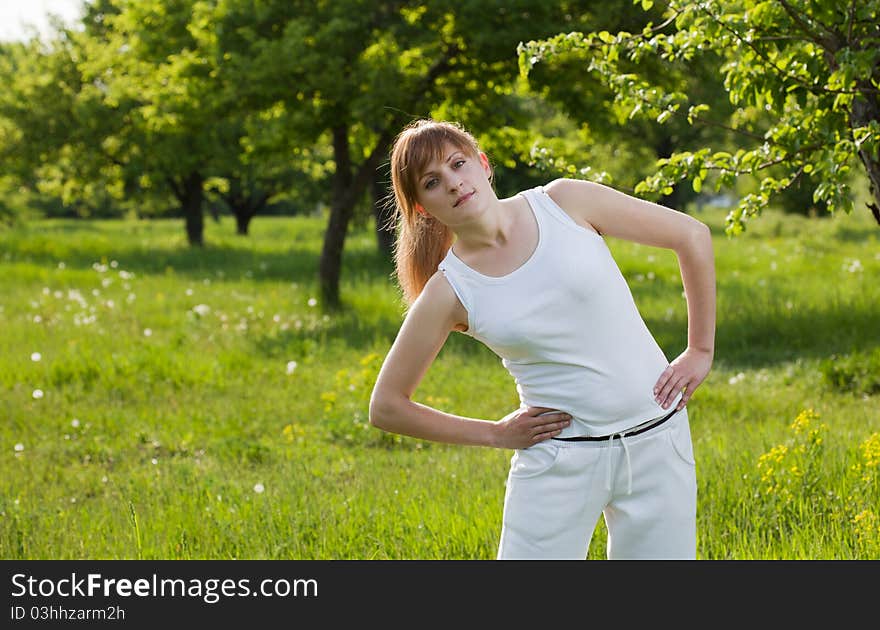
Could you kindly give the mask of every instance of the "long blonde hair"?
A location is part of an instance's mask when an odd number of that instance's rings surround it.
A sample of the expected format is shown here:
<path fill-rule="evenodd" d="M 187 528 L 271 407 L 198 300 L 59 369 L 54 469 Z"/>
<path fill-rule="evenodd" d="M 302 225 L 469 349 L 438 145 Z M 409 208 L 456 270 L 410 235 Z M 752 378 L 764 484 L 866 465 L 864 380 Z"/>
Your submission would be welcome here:
<path fill-rule="evenodd" d="M 474 137 L 457 123 L 420 119 L 408 124 L 395 139 L 391 154 L 391 177 L 395 210 L 393 219 L 398 228 L 395 250 L 395 260 L 397 280 L 409 305 L 414 302 L 454 242 L 454 232 L 432 216 L 416 209 L 418 177 L 430 162 L 441 159 L 445 142 L 475 157 L 481 153 Z"/>

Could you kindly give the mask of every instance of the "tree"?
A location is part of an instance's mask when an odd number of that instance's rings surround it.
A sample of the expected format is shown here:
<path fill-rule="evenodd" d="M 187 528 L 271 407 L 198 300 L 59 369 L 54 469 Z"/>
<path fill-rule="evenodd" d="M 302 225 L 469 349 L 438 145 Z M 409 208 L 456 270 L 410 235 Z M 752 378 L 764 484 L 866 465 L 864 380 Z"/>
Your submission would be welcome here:
<path fill-rule="evenodd" d="M 696 192 L 708 178 L 714 177 L 716 188 L 733 183 L 741 174 L 761 177 L 760 189 L 745 196 L 727 218 L 729 234 L 742 232 L 748 219 L 758 214 L 774 195 L 807 178 L 812 184 L 814 201 L 826 204 L 830 211 L 853 209 L 849 183 L 851 165 L 860 161 L 868 177 L 874 202 L 868 206 L 880 224 L 880 59 L 879 0 L 865 0 L 843 4 L 828 0 L 706 0 L 695 3 L 673 0 L 665 4 L 665 21 L 658 25 L 649 24 L 639 32 L 569 33 L 521 44 L 519 54 L 522 72 L 526 76 L 536 63 L 576 49 L 589 56 L 589 69 L 614 92 L 617 105 L 662 124 L 678 116 L 685 116 L 690 124 L 722 127 L 735 132 L 745 146 L 733 152 L 702 148 L 678 151 L 656 163 L 656 172 L 640 181 L 635 192 L 654 195 L 669 192 L 675 183 L 688 179 Z M 694 63 L 706 54 L 720 57 L 726 95 L 735 109 L 731 115 L 713 119 L 710 105 L 679 89 L 664 88 L 652 77 L 622 70 L 622 64 L 652 56 L 668 63 Z M 767 176 L 772 168 L 785 170 L 782 176 Z M 652 0 L 637 0 L 645 9 L 653 6 Z"/>
<path fill-rule="evenodd" d="M 330 309 L 341 306 L 339 290 L 342 256 L 346 234 L 355 209 L 367 197 L 383 196 L 372 189 L 395 136 L 409 119 L 427 115 L 446 100 L 469 101 L 486 105 L 492 95 L 502 93 L 516 77 L 515 47 L 528 33 L 551 34 L 562 24 L 574 22 L 572 7 L 579 3 L 487 2 L 472 1 L 459 3 L 454 11 L 444 2 L 425 2 L 345 0 L 324 3 L 266 0 L 256 10 L 249 0 L 230 0 L 217 6 L 213 21 L 227 81 L 240 86 L 239 98 L 258 110 L 282 103 L 289 115 L 289 130 L 303 147 L 315 142 L 325 133 L 332 148 L 334 169 L 330 187 L 330 211 L 319 267 L 322 304 Z"/>

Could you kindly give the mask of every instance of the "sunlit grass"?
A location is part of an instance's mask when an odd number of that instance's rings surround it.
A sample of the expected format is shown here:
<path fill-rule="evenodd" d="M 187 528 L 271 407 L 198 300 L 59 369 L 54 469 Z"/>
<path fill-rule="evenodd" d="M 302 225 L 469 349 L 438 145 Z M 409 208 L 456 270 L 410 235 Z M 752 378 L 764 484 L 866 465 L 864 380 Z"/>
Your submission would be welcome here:
<path fill-rule="evenodd" d="M 324 222 L 318 218 L 256 218 L 250 238 L 236 236 L 232 221 L 206 224 L 206 248 L 190 250 L 179 222 L 41 221 L 0 233 L 0 389 L 0 555 L 5 558 L 492 558 L 496 552 L 509 451 L 440 445 L 387 435 L 368 426 L 366 406 L 374 377 L 401 321 L 402 305 L 369 229 L 354 229 L 347 240 L 342 292 L 347 310 L 325 314 L 318 303 L 316 275 Z M 768 213 L 735 240 L 723 235 L 723 212 L 709 210 L 697 216 L 714 228 L 718 286 L 718 328 L 714 369 L 689 406 L 699 479 L 699 556 L 703 558 L 880 558 L 880 526 L 876 447 L 880 421 L 874 377 L 880 346 L 880 231 L 863 212 L 819 221 Z M 484 419 L 499 419 L 519 404 L 513 384 L 495 356 L 469 338 L 453 334 L 415 395 L 418 400 L 453 413 Z M 686 308 L 675 256 L 668 251 L 608 240 L 646 321 L 671 360 L 686 344 Z M 603 557 L 605 532 L 599 523 L 589 557 Z M 809 418 L 810 428 L 796 432 L 797 419 Z"/>

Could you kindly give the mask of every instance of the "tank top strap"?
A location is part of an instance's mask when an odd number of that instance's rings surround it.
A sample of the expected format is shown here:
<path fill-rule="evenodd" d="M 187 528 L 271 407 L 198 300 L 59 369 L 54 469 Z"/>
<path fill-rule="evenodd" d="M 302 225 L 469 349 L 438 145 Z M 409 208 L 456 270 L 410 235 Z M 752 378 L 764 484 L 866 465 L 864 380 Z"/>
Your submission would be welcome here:
<path fill-rule="evenodd" d="M 563 224 L 568 227 L 580 227 L 549 195 L 546 191 L 543 186 L 538 186 L 525 192 L 529 194 L 534 206 L 540 209 L 541 214 L 552 217 Z"/>

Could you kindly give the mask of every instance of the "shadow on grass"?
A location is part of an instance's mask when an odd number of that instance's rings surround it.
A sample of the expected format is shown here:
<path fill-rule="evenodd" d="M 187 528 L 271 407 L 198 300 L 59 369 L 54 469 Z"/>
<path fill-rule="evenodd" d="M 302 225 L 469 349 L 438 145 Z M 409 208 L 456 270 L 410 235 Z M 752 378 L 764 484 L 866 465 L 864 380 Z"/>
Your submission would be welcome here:
<path fill-rule="evenodd" d="M 285 251 L 266 252 L 226 245 L 207 245 L 197 248 L 168 246 L 145 248 L 113 247 L 97 250 L 92 243 L 81 247 L 66 247 L 62 256 L 46 251 L 19 251 L 11 260 L 25 261 L 42 266 L 55 267 L 63 261 L 66 269 L 91 270 L 95 262 L 117 260 L 121 269 L 141 275 L 163 275 L 171 271 L 175 274 L 200 280 L 206 277 L 234 280 L 271 281 L 284 281 L 316 284 L 320 253 L 313 248 L 294 246 Z M 392 271 L 392 264 L 376 251 L 348 248 L 343 255 L 343 280 L 353 274 L 378 280 L 387 279 Z M 81 228 L 74 231 L 80 235 L 85 231 Z"/>
<path fill-rule="evenodd" d="M 798 359 L 827 359 L 834 355 L 847 355 L 856 351 L 866 351 L 880 346 L 880 332 L 877 327 L 877 311 L 867 305 L 856 307 L 846 305 L 824 309 L 808 308 L 789 313 L 784 317 L 754 317 L 749 312 L 721 316 L 716 331 L 715 361 L 733 369 L 757 369 L 776 366 Z M 687 346 L 686 329 L 688 323 L 680 318 L 669 320 L 645 318 L 648 326 L 671 361 Z"/>

